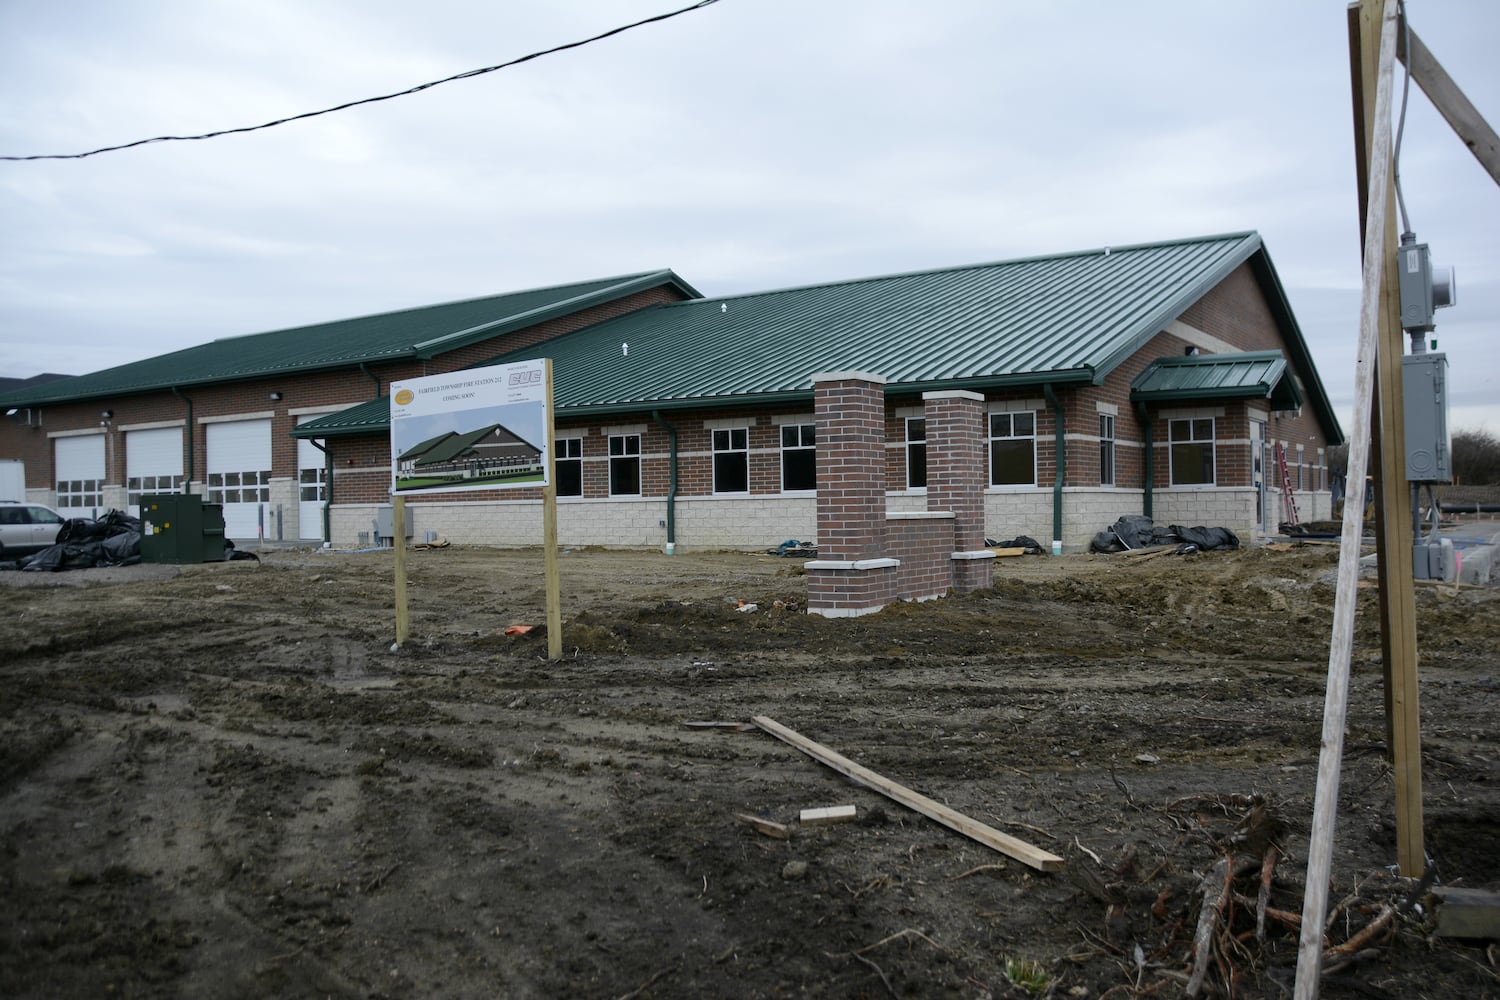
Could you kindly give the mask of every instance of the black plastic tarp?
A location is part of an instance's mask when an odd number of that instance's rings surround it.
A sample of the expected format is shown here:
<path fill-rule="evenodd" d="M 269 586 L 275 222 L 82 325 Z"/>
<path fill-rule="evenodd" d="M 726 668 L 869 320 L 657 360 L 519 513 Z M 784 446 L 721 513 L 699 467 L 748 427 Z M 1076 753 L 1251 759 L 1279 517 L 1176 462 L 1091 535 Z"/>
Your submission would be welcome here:
<path fill-rule="evenodd" d="M 1230 550 L 1239 548 L 1240 542 L 1236 534 L 1227 527 L 1182 526 L 1178 525 L 1160 526 L 1144 515 L 1126 515 L 1121 517 L 1109 528 L 1096 533 L 1089 548 L 1094 552 L 1109 553 L 1166 545 L 1190 545 L 1199 550 Z"/>
<path fill-rule="evenodd" d="M 0 562 L 0 570 L 17 570 L 33 572 L 51 572 L 107 566 L 126 566 L 140 562 L 141 527 L 138 519 L 116 509 L 97 519 L 70 519 L 64 522 L 53 545 L 34 554 L 15 560 Z"/>

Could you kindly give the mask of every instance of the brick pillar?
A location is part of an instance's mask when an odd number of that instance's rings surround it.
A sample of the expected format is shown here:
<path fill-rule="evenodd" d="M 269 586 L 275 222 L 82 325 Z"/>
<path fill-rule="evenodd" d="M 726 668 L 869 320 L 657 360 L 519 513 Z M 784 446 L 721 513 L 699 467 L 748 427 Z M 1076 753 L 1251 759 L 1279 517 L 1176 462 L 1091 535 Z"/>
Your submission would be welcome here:
<path fill-rule="evenodd" d="M 985 519 L 983 492 L 988 479 L 986 464 L 984 396 L 968 391 L 927 392 L 923 395 L 927 443 L 927 510 L 949 512 L 954 516 L 953 562 L 954 588 L 962 593 L 991 586 L 994 554 L 984 547 Z"/>
<path fill-rule="evenodd" d="M 806 562 L 809 612 L 831 617 L 852 617 L 874 612 L 895 600 L 900 560 L 884 555 L 886 540 L 884 377 L 869 373 L 845 371 L 814 375 L 817 446 L 817 529 L 818 559 Z"/>
<path fill-rule="evenodd" d="M 883 376 L 858 372 L 838 372 L 814 375 L 817 448 L 817 540 L 820 560 L 863 560 L 883 556 L 885 513 L 885 425 Z"/>

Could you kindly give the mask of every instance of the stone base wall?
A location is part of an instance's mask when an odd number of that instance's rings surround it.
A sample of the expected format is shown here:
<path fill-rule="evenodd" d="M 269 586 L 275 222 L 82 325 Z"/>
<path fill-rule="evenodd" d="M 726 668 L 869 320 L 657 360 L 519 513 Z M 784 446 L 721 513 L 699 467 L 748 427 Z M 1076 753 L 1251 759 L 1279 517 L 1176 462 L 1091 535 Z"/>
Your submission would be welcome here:
<path fill-rule="evenodd" d="M 679 498 L 675 513 L 676 548 L 765 550 L 788 540 L 813 541 L 816 533 L 816 502 L 812 497 Z M 413 538 L 420 541 L 430 529 L 454 544 L 520 547 L 540 544 L 542 536 L 542 504 L 540 500 L 464 503 L 422 503 L 408 498 L 407 507 L 413 518 Z M 662 498 L 616 500 L 558 500 L 558 545 L 636 548 L 665 548 L 667 503 Z M 357 545 L 360 532 L 372 534 L 378 504 L 337 505 L 332 510 L 333 544 L 343 546 Z"/>
<path fill-rule="evenodd" d="M 1256 490 L 1252 487 L 1161 489 L 1154 492 L 1153 521 L 1161 525 L 1177 524 L 1187 526 L 1225 527 L 1235 532 L 1243 542 L 1248 542 L 1257 535 L 1256 512 Z M 1272 518 L 1269 523 L 1274 525 L 1278 519 Z"/>

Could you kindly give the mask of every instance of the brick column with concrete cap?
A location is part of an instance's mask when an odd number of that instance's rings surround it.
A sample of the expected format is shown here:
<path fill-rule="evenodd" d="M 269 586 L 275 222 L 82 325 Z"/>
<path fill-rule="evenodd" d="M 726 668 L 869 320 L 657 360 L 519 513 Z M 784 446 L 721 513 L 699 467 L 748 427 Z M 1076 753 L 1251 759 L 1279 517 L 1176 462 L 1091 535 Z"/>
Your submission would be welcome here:
<path fill-rule="evenodd" d="M 884 554 L 886 508 L 885 487 L 885 433 L 884 376 L 854 370 L 814 374 L 817 451 L 817 539 L 819 558 L 806 563 L 809 611 L 831 617 L 851 617 L 875 612 L 895 599 L 898 560 Z"/>
<path fill-rule="evenodd" d="M 979 393 L 958 390 L 923 393 L 927 448 L 927 510 L 953 513 L 954 542 L 953 561 L 954 589 L 963 593 L 991 586 L 994 553 L 985 548 L 984 490 L 987 480 L 986 455 L 985 398 Z"/>

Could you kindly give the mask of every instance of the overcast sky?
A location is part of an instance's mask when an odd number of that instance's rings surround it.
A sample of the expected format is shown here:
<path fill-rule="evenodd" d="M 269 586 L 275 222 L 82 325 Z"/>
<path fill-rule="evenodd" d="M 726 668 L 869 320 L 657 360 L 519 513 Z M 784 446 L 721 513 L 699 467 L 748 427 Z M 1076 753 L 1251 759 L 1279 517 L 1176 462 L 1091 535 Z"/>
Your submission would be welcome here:
<path fill-rule="evenodd" d="M 1114 0 L 722 0 L 713 6 L 584 47 L 401 98 L 244 135 L 153 145 L 74 161 L 0 162 L 0 376 L 88 372 L 221 337 L 668 266 L 708 296 L 1254 228 L 1262 234 L 1347 432 L 1350 428 L 1360 279 L 1345 3 L 1332 0 L 1121 2 Z M 0 154 L 72 153 L 142 138 L 245 126 L 391 91 L 514 58 L 686 5 L 687 0 L 211 0 L 2 0 L 0 13 Z M 1453 368 L 1453 426 L 1500 428 L 1500 191 L 1413 84 L 1399 165 L 1412 226 L 1439 264 L 1457 267 L 1459 305 L 1439 313 L 1436 335 Z M 1491 124 L 1500 126 L 1500 4 L 1492 0 L 1408 0 L 1411 24 Z"/>

